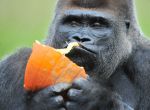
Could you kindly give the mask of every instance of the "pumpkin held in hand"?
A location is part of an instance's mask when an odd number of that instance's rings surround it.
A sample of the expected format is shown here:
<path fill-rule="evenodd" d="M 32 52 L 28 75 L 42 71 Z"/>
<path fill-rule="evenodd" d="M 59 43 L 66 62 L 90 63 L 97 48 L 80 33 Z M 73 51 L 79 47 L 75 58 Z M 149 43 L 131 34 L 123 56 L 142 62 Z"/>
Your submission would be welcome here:
<path fill-rule="evenodd" d="M 80 67 L 74 63 L 68 58 L 64 55 L 70 52 L 69 51 L 74 47 L 77 46 L 79 46 L 78 43 L 70 43 L 67 48 L 68 49 L 55 49 L 51 47 L 44 45 L 40 44 L 39 42 L 35 42 L 33 45 L 33 47 L 31 55 L 28 61 L 25 73 L 24 86 L 25 89 L 29 91 L 36 91 L 58 83 L 70 83 L 76 78 L 81 77 L 86 78 L 87 76 L 83 67 Z"/>

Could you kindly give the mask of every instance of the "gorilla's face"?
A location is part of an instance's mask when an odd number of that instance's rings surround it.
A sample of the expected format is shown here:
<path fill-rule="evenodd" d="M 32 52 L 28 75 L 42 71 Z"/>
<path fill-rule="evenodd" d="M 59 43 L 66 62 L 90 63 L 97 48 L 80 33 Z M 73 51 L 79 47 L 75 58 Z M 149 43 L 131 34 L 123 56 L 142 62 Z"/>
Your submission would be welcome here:
<path fill-rule="evenodd" d="M 88 9 L 89 10 L 83 9 L 66 9 L 68 10 L 60 11 L 56 16 L 54 20 L 54 25 L 51 27 L 54 28 L 53 32 L 53 36 L 51 39 L 51 45 L 55 47 L 56 48 L 62 48 L 66 47 L 68 43 L 73 42 L 78 42 L 82 45 L 81 46 L 73 49 L 67 56 L 79 65 L 85 67 L 86 71 L 90 74 L 99 74 L 103 76 L 108 77 L 114 72 L 117 66 L 126 59 L 131 51 L 131 47 L 130 43 L 127 38 L 127 29 L 125 23 L 117 18 L 115 15 L 104 11 L 105 10 L 101 11 L 92 10 Z"/>

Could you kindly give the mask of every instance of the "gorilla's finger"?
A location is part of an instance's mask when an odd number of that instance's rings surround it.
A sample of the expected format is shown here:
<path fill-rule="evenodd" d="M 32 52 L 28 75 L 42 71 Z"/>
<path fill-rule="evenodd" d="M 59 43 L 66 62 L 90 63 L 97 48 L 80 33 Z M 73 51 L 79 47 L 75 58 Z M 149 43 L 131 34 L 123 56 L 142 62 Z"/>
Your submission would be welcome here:
<path fill-rule="evenodd" d="M 65 108 L 61 108 L 58 110 L 67 110 Z"/>
<path fill-rule="evenodd" d="M 71 84 L 65 83 L 61 83 L 57 84 L 51 87 L 53 92 L 55 93 L 59 93 L 70 88 L 71 86 Z"/>
<path fill-rule="evenodd" d="M 36 93 L 33 98 L 36 102 L 40 102 L 41 100 L 49 98 L 55 96 L 55 92 L 54 94 L 52 87 L 48 87 L 46 88 L 41 90 Z"/>
<path fill-rule="evenodd" d="M 78 104 L 73 102 L 66 102 L 66 106 L 67 110 L 80 110 L 80 108 Z"/>
<path fill-rule="evenodd" d="M 77 89 L 81 89 L 85 88 L 88 84 L 89 83 L 87 79 L 82 78 L 78 78 L 73 82 L 72 87 Z"/>
<path fill-rule="evenodd" d="M 70 100 L 75 101 L 81 98 L 82 96 L 83 90 L 71 89 L 70 89 L 67 94 L 69 99 Z"/>
<path fill-rule="evenodd" d="M 134 110 L 132 107 L 127 104 L 123 102 L 124 108 L 124 110 Z"/>
<path fill-rule="evenodd" d="M 49 101 L 51 104 L 52 105 L 54 106 L 52 107 L 60 107 L 64 105 L 64 100 L 62 96 L 56 96 L 51 98 L 50 97 Z"/>

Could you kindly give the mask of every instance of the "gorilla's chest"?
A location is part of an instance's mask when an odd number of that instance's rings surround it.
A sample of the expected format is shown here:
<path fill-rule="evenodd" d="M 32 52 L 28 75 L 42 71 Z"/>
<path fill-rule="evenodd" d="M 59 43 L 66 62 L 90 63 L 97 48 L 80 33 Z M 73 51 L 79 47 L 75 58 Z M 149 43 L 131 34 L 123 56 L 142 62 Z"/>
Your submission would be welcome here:
<path fill-rule="evenodd" d="M 114 91 L 121 96 L 122 100 L 127 104 L 134 108 L 136 105 L 139 98 L 138 91 L 134 85 L 127 77 L 124 73 L 120 72 L 122 73 L 117 73 L 111 77 L 111 78 L 110 82 L 112 86 Z"/>

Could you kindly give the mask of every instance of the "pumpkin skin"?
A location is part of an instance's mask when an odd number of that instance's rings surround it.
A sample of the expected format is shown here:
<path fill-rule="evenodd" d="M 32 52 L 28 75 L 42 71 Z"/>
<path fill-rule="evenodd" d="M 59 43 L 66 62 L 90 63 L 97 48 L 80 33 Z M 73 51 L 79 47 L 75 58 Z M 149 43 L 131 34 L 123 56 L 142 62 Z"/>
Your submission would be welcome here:
<path fill-rule="evenodd" d="M 37 91 L 39 90 L 58 83 L 72 83 L 75 79 L 80 77 L 87 78 L 87 76 L 83 67 L 80 67 L 74 63 L 68 58 L 63 54 L 65 53 L 64 50 L 62 49 L 59 50 L 55 49 L 55 48 L 40 44 L 39 42 L 35 42 L 33 45 L 32 52 L 27 64 L 25 72 L 24 81 L 24 86 L 25 90 L 30 91 Z M 64 53 L 61 52 L 59 52 L 63 50 Z"/>

